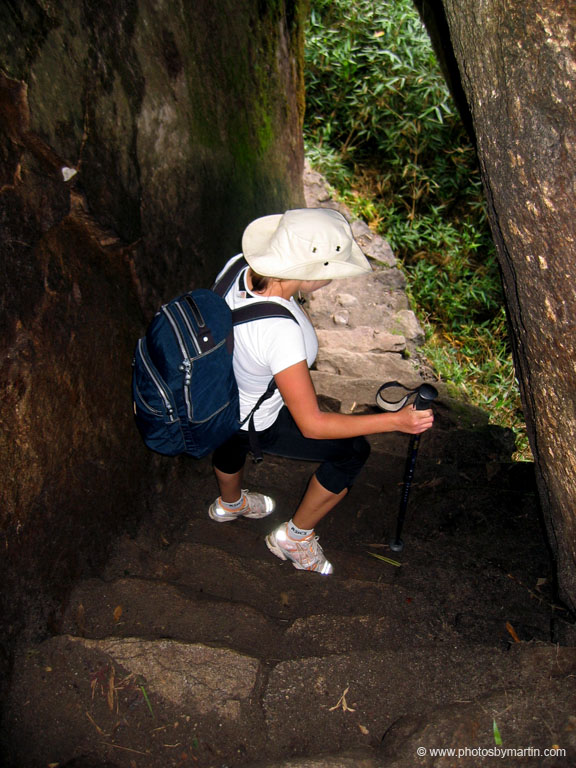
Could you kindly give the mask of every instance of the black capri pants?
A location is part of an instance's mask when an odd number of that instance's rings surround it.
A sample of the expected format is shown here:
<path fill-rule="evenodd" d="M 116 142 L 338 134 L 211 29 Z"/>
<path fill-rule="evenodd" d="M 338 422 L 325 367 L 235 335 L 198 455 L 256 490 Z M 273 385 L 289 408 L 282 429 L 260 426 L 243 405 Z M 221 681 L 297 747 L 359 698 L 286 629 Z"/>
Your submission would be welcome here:
<path fill-rule="evenodd" d="M 370 445 L 365 437 L 338 439 L 313 439 L 304 437 L 294 421 L 287 407 L 283 406 L 273 425 L 258 433 L 259 444 L 263 453 L 294 459 L 321 463 L 315 474 L 318 481 L 329 492 L 337 494 L 351 487 L 355 479 L 367 460 L 370 453 Z M 226 474 L 233 474 L 242 469 L 250 449 L 248 430 L 240 430 L 215 451 L 212 459 L 213 467 Z"/>

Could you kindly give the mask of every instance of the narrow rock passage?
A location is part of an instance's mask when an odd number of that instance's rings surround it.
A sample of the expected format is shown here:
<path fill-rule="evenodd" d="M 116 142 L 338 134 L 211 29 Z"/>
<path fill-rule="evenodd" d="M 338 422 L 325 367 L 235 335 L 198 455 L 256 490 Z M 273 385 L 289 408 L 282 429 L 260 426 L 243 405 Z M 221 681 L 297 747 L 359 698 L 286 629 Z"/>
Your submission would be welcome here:
<path fill-rule="evenodd" d="M 155 459 L 156 484 L 138 532 L 120 538 L 103 572 L 77 585 L 55 620 L 50 638 L 19 650 L 7 720 L 9 768 L 165 768 L 175 766 L 274 768 L 413 768 L 417 766 L 572 766 L 576 760 L 576 656 L 571 618 L 554 600 L 553 577 L 539 517 L 532 465 L 512 463 L 513 444 L 509 432 L 489 425 L 487 414 L 450 399 L 439 382 L 435 429 L 423 437 L 406 520 L 404 552 L 394 555 L 387 544 L 395 523 L 408 438 L 397 433 L 370 438 L 373 450 L 360 482 L 317 531 L 336 572 L 329 577 L 298 571 L 269 554 L 263 536 L 291 514 L 313 468 L 310 464 L 271 458 L 249 469 L 248 486 L 274 496 L 278 506 L 271 518 L 215 524 L 206 513 L 217 492 L 209 461 Z M 408 385 L 435 377 L 418 356 L 418 327 L 403 297 L 401 277 L 390 256 L 382 264 L 360 296 L 348 285 L 308 303 L 321 332 L 322 350 L 314 381 L 324 407 L 359 412 L 373 408 L 375 391 L 384 379 L 398 378 Z M 433 755 L 435 748 L 455 749 L 454 757 Z M 495 749 L 517 750 L 504 759 Z"/>

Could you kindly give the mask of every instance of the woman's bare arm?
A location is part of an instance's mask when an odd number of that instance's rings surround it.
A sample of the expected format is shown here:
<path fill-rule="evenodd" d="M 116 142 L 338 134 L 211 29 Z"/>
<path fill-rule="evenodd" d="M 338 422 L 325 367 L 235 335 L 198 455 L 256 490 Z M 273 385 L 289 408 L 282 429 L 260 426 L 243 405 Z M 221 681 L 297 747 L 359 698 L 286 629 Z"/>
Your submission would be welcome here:
<path fill-rule="evenodd" d="M 302 361 L 283 370 L 275 376 L 276 383 L 286 405 L 300 430 L 305 437 L 317 439 L 339 439 L 392 431 L 397 431 L 413 434 L 421 434 L 433 425 L 433 410 L 416 411 L 413 406 L 409 405 L 394 413 L 383 413 L 352 415 L 320 411 L 317 397 L 306 362 Z"/>

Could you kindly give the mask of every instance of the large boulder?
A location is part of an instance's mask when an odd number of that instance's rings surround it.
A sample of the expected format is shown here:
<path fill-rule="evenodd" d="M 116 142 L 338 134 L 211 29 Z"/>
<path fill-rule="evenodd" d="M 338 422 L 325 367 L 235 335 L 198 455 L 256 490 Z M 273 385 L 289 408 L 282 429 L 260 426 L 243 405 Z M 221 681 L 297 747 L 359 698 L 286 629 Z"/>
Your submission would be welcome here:
<path fill-rule="evenodd" d="M 240 2 L 149 3 L 138 0 L 68 0 L 54 4 L 25 0 L 0 7 L 0 37 L 3 53 L 0 75 L 0 123 L 1 353 L 2 427 L 0 440 L 3 610 L 2 635 L 8 645 L 25 624 L 34 635 L 59 611 L 59 600 L 70 578 L 101 560 L 118 526 L 134 525 L 146 507 L 145 485 L 169 465 L 143 449 L 133 425 L 130 392 L 131 360 L 135 342 L 160 301 L 196 285 L 209 285 L 221 264 L 238 250 L 242 229 L 252 218 L 301 204 L 303 87 L 301 70 L 303 3 L 266 4 L 253 0 Z"/>

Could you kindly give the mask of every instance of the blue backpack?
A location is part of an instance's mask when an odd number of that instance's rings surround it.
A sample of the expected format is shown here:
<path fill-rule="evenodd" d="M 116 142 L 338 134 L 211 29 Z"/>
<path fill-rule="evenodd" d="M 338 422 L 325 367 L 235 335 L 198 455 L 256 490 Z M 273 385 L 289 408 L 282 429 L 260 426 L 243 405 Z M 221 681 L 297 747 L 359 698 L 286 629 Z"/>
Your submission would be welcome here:
<path fill-rule="evenodd" d="M 238 389 L 233 370 L 233 326 L 269 317 L 285 317 L 297 322 L 292 313 L 285 307 L 273 302 L 257 302 L 235 310 L 230 309 L 224 298 L 238 275 L 248 265 L 242 257 L 234 262 L 211 289 L 199 289 L 186 293 L 162 306 L 151 322 L 144 337 L 138 339 L 133 360 L 132 391 L 135 423 L 146 446 L 157 453 L 169 456 L 184 454 L 199 458 L 209 454 L 234 434 L 248 419 L 251 450 L 255 461 L 262 459 L 254 426 L 254 414 L 261 404 L 275 392 L 274 378 L 249 415 L 240 422 Z"/>

